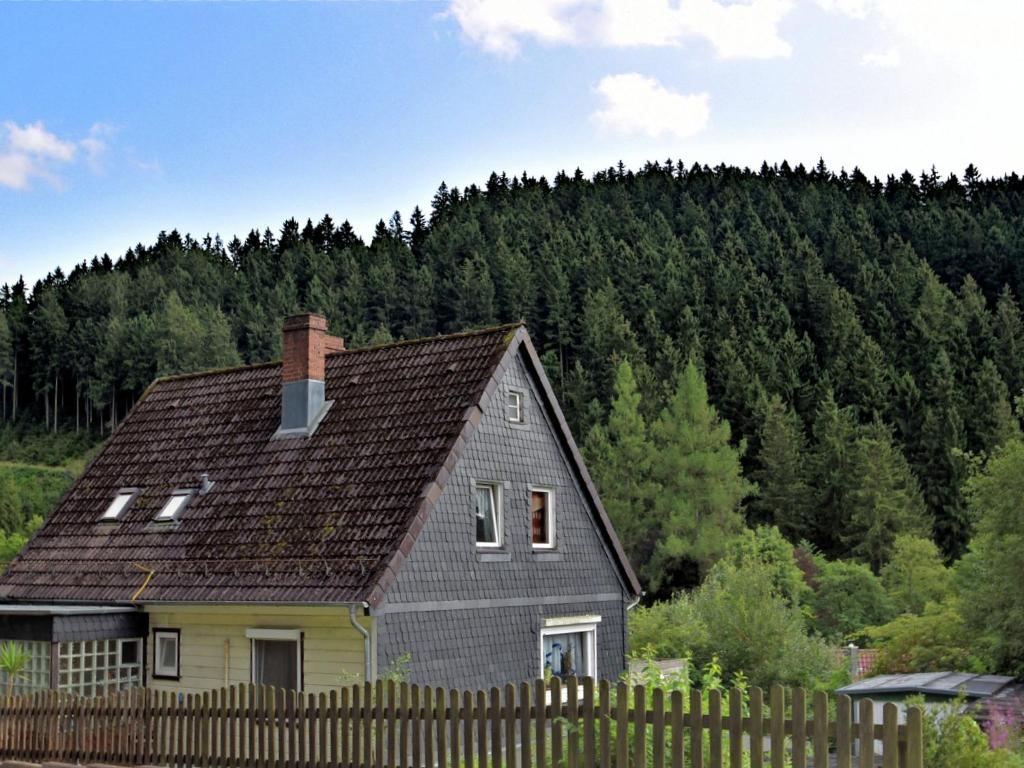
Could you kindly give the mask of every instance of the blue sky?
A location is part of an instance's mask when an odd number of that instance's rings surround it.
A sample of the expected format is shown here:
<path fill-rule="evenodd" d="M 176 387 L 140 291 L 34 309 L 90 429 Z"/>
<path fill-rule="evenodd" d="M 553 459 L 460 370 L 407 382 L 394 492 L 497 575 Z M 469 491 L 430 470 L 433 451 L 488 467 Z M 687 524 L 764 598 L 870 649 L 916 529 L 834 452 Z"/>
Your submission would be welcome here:
<path fill-rule="evenodd" d="M 151 242 L 160 230 L 243 236 L 251 228 L 278 227 L 286 217 L 349 219 L 364 236 L 393 211 L 427 204 L 439 183 L 483 182 L 491 170 L 545 174 L 581 166 L 588 173 L 623 160 L 630 165 L 670 156 L 708 164 L 817 161 L 880 175 L 935 166 L 945 174 L 975 161 L 986 175 L 1024 170 L 1024 143 L 1018 138 L 1024 112 L 1015 75 L 1024 69 L 1014 32 L 1024 27 L 1024 3 L 1000 0 L 660 0 L 414 0 L 409 2 L 4 4 L 0 12 L 0 285 L 24 275 L 29 282 L 105 251 L 116 257 L 135 242 Z"/>

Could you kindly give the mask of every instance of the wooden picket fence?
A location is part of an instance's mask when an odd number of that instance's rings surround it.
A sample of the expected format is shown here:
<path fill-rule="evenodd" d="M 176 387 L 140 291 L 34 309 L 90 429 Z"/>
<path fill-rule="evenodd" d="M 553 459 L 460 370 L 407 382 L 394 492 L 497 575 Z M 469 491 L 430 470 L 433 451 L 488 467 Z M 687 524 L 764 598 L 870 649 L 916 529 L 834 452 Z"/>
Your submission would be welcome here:
<path fill-rule="evenodd" d="M 681 692 L 587 680 L 557 680 L 472 692 L 389 682 L 351 686 L 314 695 L 245 684 L 195 695 L 136 689 L 98 698 L 84 698 L 53 691 L 15 698 L 0 706 L 0 758 L 31 761 L 90 762 L 208 768 L 707 768 L 821 768 L 832 765 L 842 768 L 923 768 L 921 710 L 909 707 L 905 724 L 898 723 L 896 705 L 885 704 L 883 723 L 874 723 L 872 701 L 861 701 L 856 721 L 849 697 L 837 696 L 832 717 L 827 695 L 815 693 L 809 707 L 806 691 L 772 686 L 766 703 L 761 688 L 708 693 L 706 707 L 699 691 Z"/>

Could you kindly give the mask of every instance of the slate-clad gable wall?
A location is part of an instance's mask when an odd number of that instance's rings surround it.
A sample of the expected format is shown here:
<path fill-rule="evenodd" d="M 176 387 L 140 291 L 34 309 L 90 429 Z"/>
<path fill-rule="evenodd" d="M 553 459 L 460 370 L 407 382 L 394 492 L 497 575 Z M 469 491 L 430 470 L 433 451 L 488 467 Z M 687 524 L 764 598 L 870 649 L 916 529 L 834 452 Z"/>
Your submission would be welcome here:
<path fill-rule="evenodd" d="M 539 632 L 543 618 L 596 614 L 603 616 L 598 632 L 600 676 L 615 678 L 623 668 L 625 591 L 582 491 L 521 356 L 506 373 L 395 582 L 386 595 L 378 625 L 380 670 L 408 651 L 412 654 L 410 674 L 413 681 L 462 686 L 490 685 L 535 677 L 539 671 Z M 501 484 L 503 500 L 503 548 L 497 553 L 476 548 L 474 486 L 477 480 Z M 554 489 L 556 517 L 556 550 L 533 550 L 530 539 L 530 488 L 536 486 Z M 505 411 L 506 395 L 510 388 L 524 393 L 526 424 L 508 423 Z M 453 601 L 473 601 L 468 608 L 454 609 Z"/>

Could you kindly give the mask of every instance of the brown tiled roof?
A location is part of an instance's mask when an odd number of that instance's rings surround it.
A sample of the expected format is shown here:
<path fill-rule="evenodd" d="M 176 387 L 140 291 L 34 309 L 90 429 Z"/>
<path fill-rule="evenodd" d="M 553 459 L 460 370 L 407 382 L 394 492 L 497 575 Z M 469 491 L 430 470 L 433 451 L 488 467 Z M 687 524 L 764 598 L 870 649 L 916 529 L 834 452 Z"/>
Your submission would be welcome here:
<path fill-rule="evenodd" d="M 312 438 L 271 440 L 280 420 L 280 363 L 164 379 L 153 385 L 0 582 L 0 596 L 20 600 L 128 601 L 153 572 L 139 599 L 146 601 L 347 602 L 363 599 L 400 548 L 418 510 L 424 489 L 433 482 L 516 332 L 515 325 L 335 354 L 327 360 L 326 395 L 334 403 Z M 174 489 L 195 486 L 204 471 L 216 485 L 209 494 L 194 496 L 176 530 L 154 530 L 152 519 Z M 99 523 L 99 517 L 122 487 L 138 487 L 142 491 L 118 523 Z"/>

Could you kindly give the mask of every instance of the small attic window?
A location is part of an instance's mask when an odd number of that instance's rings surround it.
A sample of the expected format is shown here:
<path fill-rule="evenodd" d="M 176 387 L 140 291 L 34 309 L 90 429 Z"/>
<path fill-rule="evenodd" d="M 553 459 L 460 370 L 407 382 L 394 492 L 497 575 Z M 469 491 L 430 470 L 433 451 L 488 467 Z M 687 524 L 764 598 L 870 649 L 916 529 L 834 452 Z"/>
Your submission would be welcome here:
<path fill-rule="evenodd" d="M 101 521 L 105 521 L 110 522 L 118 520 L 122 514 L 138 493 L 138 489 L 128 488 L 124 488 L 119 491 L 111 503 L 101 517 Z"/>
<path fill-rule="evenodd" d="M 175 490 L 173 493 L 155 517 L 155 522 L 173 522 L 177 520 L 181 513 L 187 505 L 194 493 L 192 489 Z"/>
<path fill-rule="evenodd" d="M 506 406 L 508 421 L 515 424 L 521 424 L 525 422 L 525 417 L 523 405 L 523 396 L 521 392 L 515 391 L 509 391 Z"/>

